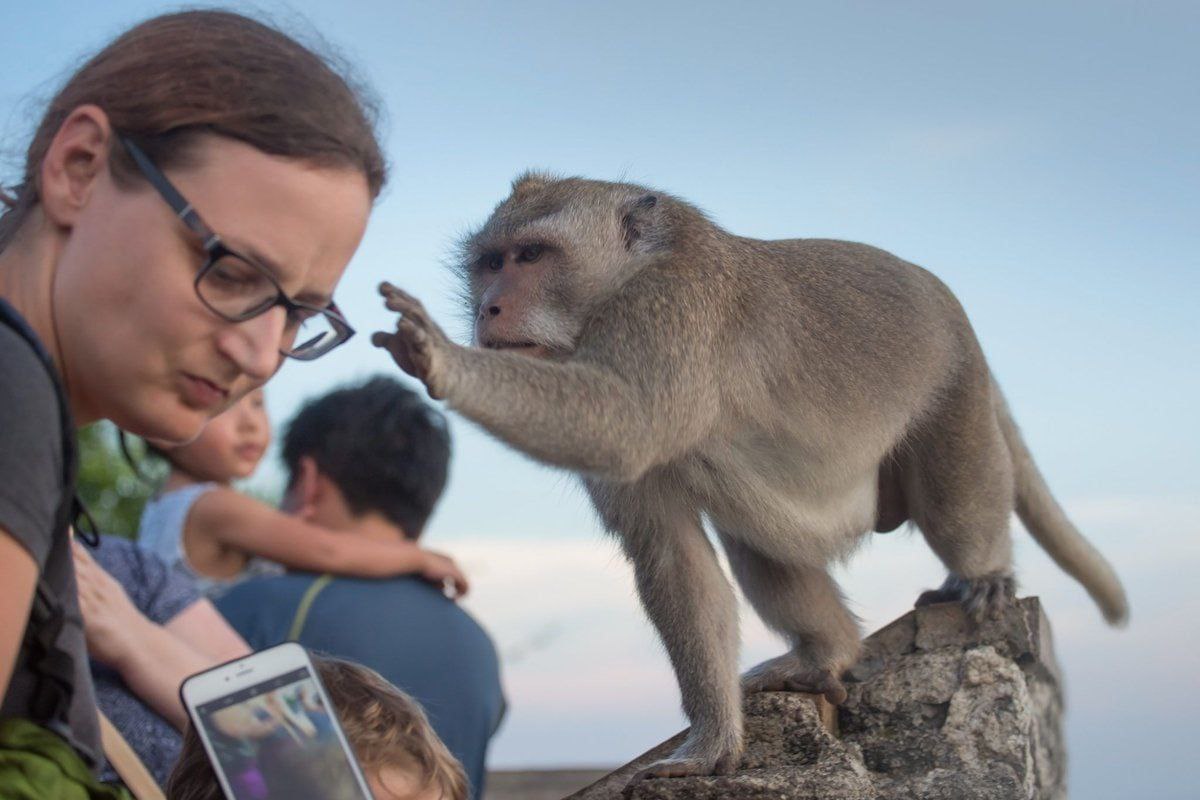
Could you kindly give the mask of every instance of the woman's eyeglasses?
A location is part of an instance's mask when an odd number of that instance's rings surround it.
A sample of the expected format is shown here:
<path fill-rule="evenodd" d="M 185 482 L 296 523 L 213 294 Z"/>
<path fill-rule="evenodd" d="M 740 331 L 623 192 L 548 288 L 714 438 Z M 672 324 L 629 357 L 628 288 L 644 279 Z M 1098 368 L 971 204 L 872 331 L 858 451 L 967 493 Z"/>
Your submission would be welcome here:
<path fill-rule="evenodd" d="M 316 359 L 350 339 L 356 333 L 332 302 L 323 307 L 296 301 L 286 295 L 269 268 L 228 248 L 203 220 L 190 204 L 136 144 L 121 135 L 119 140 L 150 184 L 155 188 L 184 224 L 199 238 L 206 257 L 195 278 L 194 289 L 202 303 L 221 318 L 231 322 L 242 322 L 260 315 L 277 306 L 283 306 L 288 313 L 280 353 L 291 358 L 308 361 Z"/>

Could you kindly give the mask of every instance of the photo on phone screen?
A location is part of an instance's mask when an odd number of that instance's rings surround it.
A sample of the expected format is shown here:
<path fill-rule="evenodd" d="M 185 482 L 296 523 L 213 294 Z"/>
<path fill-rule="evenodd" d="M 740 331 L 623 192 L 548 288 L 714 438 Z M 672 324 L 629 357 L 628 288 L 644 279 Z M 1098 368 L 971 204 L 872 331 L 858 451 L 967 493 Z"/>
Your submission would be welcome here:
<path fill-rule="evenodd" d="M 339 736 L 336 718 L 328 707 L 309 667 L 301 667 L 195 706 L 193 716 L 225 781 L 232 800 L 365 800 L 370 797 L 362 788 Z"/>

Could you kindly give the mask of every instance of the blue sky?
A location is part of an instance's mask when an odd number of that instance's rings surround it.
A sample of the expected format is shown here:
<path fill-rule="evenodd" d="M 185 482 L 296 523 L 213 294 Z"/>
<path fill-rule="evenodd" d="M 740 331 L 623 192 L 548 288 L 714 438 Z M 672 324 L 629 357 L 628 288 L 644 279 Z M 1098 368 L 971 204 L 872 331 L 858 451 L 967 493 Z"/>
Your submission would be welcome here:
<path fill-rule="evenodd" d="M 1189 575 L 1200 569 L 1200 430 L 1194 410 L 1199 372 L 1200 230 L 1200 10 L 1191 2 L 1083 3 L 757 3 L 263 3 L 252 6 L 305 38 L 321 32 L 375 89 L 383 103 L 392 178 L 338 297 L 361 331 L 391 327 L 371 288 L 385 277 L 420 295 L 450 331 L 462 333 L 449 274 L 441 267 L 457 236 L 486 216 L 516 174 L 531 166 L 604 179 L 627 178 L 684 196 L 738 234 L 766 238 L 821 236 L 871 242 L 936 272 L 958 293 L 1042 469 L 1065 506 L 1123 574 L 1133 602 L 1133 625 L 1119 634 L 1105 629 L 1081 590 L 1047 563 L 1017 527 L 1018 573 L 1048 604 L 1069 684 L 1068 732 L 1074 793 L 1082 798 L 1194 795 L 1183 737 L 1200 706 L 1199 598 Z M 626 571 L 602 537 L 572 479 L 517 456 L 456 419 L 457 452 L 450 490 L 428 536 L 474 569 L 479 589 L 471 605 L 511 657 L 507 675 L 514 711 L 494 750 L 498 765 L 615 763 L 670 733 L 682 721 L 665 661 L 632 601 Z M 64 3 L 51 1 L 5 7 L 6 44 L 0 52 L 0 147 L 13 167 L 43 100 L 79 59 L 139 18 L 176 6 L 148 2 Z M 919 536 L 872 541 L 843 572 L 846 590 L 870 628 L 886 621 L 941 574 Z M 272 418 L 282 422 L 303 398 L 358 376 L 395 370 L 363 335 L 326 362 L 287 366 L 267 391 Z M 771 655 L 779 646 L 747 621 L 747 657 Z"/>

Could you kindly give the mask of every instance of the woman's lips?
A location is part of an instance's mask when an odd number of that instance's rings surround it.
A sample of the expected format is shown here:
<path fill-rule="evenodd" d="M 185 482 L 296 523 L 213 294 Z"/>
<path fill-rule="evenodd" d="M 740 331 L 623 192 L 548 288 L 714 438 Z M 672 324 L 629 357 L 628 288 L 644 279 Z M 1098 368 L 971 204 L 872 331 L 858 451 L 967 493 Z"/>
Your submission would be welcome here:
<path fill-rule="evenodd" d="M 191 374 L 183 373 L 183 399 L 186 404 L 199 410 L 209 410 L 219 407 L 224 404 L 228 397 L 229 392 L 211 381 Z"/>

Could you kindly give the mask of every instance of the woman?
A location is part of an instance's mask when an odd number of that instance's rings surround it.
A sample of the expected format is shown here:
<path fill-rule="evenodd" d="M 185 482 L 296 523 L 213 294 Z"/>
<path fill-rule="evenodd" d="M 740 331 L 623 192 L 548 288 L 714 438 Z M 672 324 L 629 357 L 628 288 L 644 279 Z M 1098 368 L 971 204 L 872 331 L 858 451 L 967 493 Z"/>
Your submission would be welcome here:
<path fill-rule="evenodd" d="M 238 15 L 204 10 L 157 17 L 127 31 L 83 66 L 53 99 L 28 148 L 23 177 L 0 224 L 0 467 L 0 752 L 18 750 L 46 729 L 60 736 L 93 771 L 102 759 L 66 527 L 71 521 L 73 438 L 71 426 L 107 419 L 138 435 L 180 444 L 196 436 L 206 421 L 270 378 L 288 355 L 308 361 L 324 354 L 354 333 L 331 300 L 334 289 L 361 238 L 371 205 L 386 179 L 370 113 L 353 89 L 321 58 L 272 28 Z"/>

